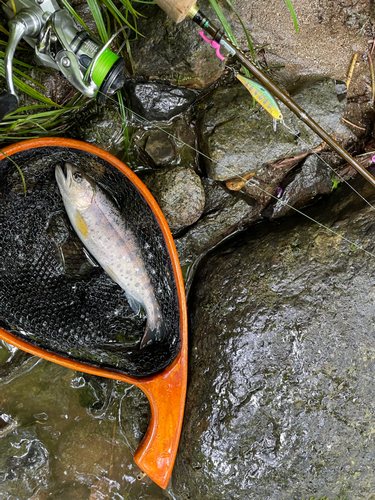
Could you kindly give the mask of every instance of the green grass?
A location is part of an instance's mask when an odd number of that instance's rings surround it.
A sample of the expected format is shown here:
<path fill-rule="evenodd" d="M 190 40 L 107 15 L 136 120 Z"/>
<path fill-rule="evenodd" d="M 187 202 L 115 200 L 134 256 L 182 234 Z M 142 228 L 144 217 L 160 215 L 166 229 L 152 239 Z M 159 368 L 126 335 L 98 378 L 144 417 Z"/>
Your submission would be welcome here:
<path fill-rule="evenodd" d="M 13 62 L 14 82 L 18 95 L 27 95 L 34 100 L 35 104 L 21 107 L 14 112 L 7 115 L 0 124 L 0 143 L 8 142 L 14 140 L 26 139 L 50 135 L 62 135 L 74 124 L 73 118 L 76 113 L 91 101 L 78 93 L 64 105 L 57 103 L 45 96 L 45 87 L 31 76 L 29 70 L 35 67 L 26 62 L 28 55 L 33 54 L 33 50 L 25 42 L 21 42 L 17 48 L 16 57 Z M 137 20 L 138 14 L 133 5 L 137 3 L 137 0 L 120 0 L 122 5 L 121 11 L 112 0 L 87 0 L 97 26 L 100 38 L 105 43 L 112 34 L 124 25 L 129 26 L 138 37 Z M 0 22 L 0 47 L 6 47 L 9 33 L 7 27 L 7 20 L 1 15 Z M 86 24 L 72 7 L 67 0 L 60 0 L 82 27 L 92 34 Z M 0 50 L 0 75 L 5 81 L 4 51 Z M 123 45 L 128 52 L 128 59 L 132 62 L 130 50 L 130 45 L 127 40 Z M 121 99 L 121 94 L 117 94 L 120 110 L 124 111 Z M 124 141 L 128 145 L 129 137 L 124 126 Z M 52 70 L 44 68 L 35 68 L 41 72 L 48 73 Z M 119 47 L 121 42 L 117 41 Z"/>
<path fill-rule="evenodd" d="M 59 135 L 67 131 L 73 122 L 73 118 L 77 111 L 88 104 L 89 100 L 81 95 L 77 94 L 64 105 L 57 103 L 45 96 L 43 85 L 29 75 L 29 70 L 34 67 L 25 61 L 25 52 L 31 55 L 33 51 L 25 42 L 21 42 L 18 46 L 13 66 L 14 74 L 14 83 L 20 93 L 26 94 L 35 101 L 34 105 L 21 107 L 16 111 L 7 115 L 0 125 L 0 142 L 51 135 Z M 114 32 L 123 26 L 128 26 L 133 32 L 136 38 L 141 35 L 137 28 L 137 20 L 139 15 L 134 6 L 138 3 L 148 4 L 154 2 L 143 0 L 120 0 L 116 3 L 112 0 L 87 0 L 90 9 L 97 27 L 101 41 L 106 42 Z M 226 18 L 216 0 L 209 0 L 229 39 L 237 46 L 237 42 Z M 245 34 L 252 59 L 257 62 L 256 53 L 249 33 L 233 4 L 233 0 L 225 0 L 241 24 Z M 128 148 L 131 139 L 126 126 L 126 114 L 122 94 L 118 93 L 117 98 L 124 123 L 124 143 Z M 82 19 L 72 7 L 68 0 L 61 0 L 62 4 L 67 8 L 79 24 L 91 34 L 90 30 Z M 7 22 L 2 15 L 0 22 L 0 46 L 6 46 L 8 34 Z M 125 51 L 130 65 L 134 70 L 134 64 L 131 52 L 131 44 L 128 39 L 122 43 L 117 39 L 118 47 Z M 298 32 L 297 18 L 290 0 L 285 0 L 292 16 L 296 31 Z M 0 76 L 5 79 L 4 56 L 4 51 L 0 51 Z M 36 68 L 42 72 L 50 72 L 51 70 L 44 68 Z"/>

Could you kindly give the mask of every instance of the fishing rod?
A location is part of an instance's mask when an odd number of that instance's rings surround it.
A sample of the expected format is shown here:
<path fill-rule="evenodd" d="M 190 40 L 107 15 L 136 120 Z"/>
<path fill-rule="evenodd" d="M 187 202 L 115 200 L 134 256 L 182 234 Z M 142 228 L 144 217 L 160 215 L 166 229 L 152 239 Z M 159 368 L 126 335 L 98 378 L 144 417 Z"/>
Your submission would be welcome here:
<path fill-rule="evenodd" d="M 212 44 L 214 48 L 222 46 L 233 56 L 277 98 L 285 105 L 302 121 L 358 172 L 375 188 L 375 178 L 355 159 L 299 106 L 262 71 L 237 47 L 226 37 L 223 30 L 216 27 L 209 18 L 202 13 L 196 4 L 196 0 L 154 0 L 177 24 L 188 17 L 204 30 L 209 35 L 212 37 Z"/>

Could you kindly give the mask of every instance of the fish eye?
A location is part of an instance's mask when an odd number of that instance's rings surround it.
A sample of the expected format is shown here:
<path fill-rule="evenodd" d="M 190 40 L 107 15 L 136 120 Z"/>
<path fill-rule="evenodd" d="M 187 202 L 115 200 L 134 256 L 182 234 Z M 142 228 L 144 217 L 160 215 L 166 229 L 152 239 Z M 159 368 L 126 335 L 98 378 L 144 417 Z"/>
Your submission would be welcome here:
<path fill-rule="evenodd" d="M 78 183 L 81 183 L 82 181 L 82 174 L 79 172 L 74 172 L 72 176 L 74 181 Z"/>

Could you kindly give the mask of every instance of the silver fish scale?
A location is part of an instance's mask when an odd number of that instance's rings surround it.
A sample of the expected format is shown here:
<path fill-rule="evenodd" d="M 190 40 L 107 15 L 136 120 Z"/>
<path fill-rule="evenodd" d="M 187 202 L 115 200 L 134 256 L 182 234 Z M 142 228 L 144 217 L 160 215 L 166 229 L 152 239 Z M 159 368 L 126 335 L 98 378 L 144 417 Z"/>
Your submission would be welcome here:
<path fill-rule="evenodd" d="M 88 236 L 84 243 L 86 247 L 110 275 L 126 292 L 128 299 L 132 298 L 138 303 L 142 305 L 146 311 L 149 324 L 152 328 L 157 328 L 162 320 L 158 321 L 159 307 L 155 297 L 155 293 L 151 284 L 135 235 L 127 225 L 125 220 L 118 214 L 114 206 L 109 202 L 108 198 L 101 190 L 97 188 L 92 205 L 82 212 L 88 229 Z"/>
<path fill-rule="evenodd" d="M 22 182 L 14 164 L 6 159 L 0 162 L 0 326 L 34 345 L 80 361 L 117 370 L 132 376 L 147 376 L 158 372 L 171 363 L 180 349 L 180 320 L 176 286 L 172 266 L 161 230 L 147 203 L 129 180 L 108 163 L 90 154 L 59 147 L 49 147 L 22 152 L 12 157 L 23 170 L 28 190 L 27 197 L 23 195 Z M 145 315 L 135 315 L 131 309 L 123 291 L 86 252 L 68 220 L 54 176 L 55 166 L 66 162 L 74 163 L 90 174 L 99 185 L 110 193 L 123 219 L 136 238 L 147 274 L 161 310 L 167 333 L 165 340 L 139 349 L 139 343 L 145 331 Z"/>

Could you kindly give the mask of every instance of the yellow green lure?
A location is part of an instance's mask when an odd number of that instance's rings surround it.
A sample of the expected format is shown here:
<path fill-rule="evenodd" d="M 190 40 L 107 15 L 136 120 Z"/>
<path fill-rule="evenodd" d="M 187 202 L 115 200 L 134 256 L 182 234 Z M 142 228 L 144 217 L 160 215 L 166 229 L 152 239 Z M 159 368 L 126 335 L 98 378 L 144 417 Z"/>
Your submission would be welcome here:
<path fill-rule="evenodd" d="M 244 76 L 240 74 L 237 74 L 237 79 L 243 84 L 253 97 L 273 118 L 277 120 L 283 120 L 283 116 L 280 110 L 276 101 L 266 89 L 257 83 Z"/>

